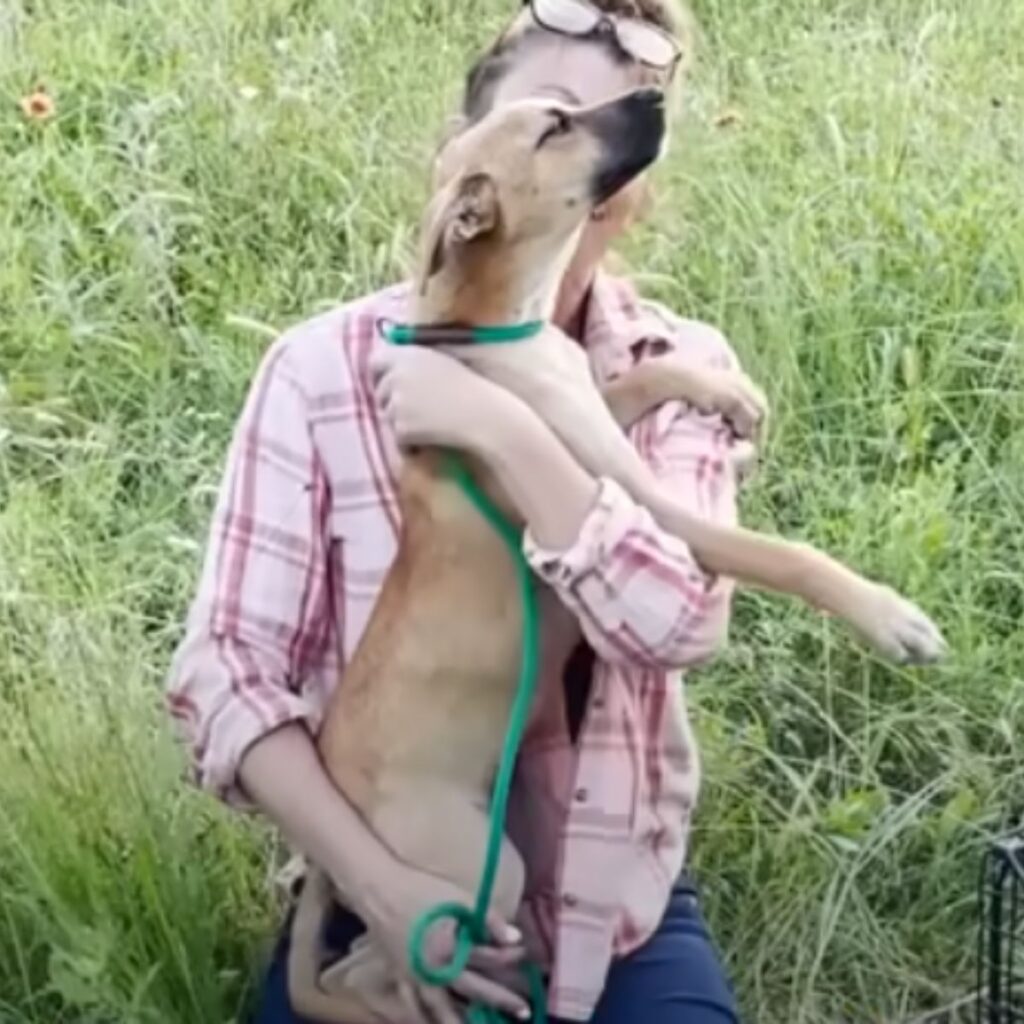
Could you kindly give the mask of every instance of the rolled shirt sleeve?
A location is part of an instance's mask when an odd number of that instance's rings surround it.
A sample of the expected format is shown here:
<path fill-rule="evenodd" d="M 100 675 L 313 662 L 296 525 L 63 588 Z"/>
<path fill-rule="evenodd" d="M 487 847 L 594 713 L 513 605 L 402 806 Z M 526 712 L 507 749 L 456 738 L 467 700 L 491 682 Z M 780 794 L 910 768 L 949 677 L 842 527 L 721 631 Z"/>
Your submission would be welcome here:
<path fill-rule="evenodd" d="M 587 639 L 598 655 L 611 662 L 630 662 L 667 669 L 689 667 L 708 659 L 723 643 L 727 634 L 733 582 L 704 573 L 686 543 L 661 528 L 647 509 L 637 504 L 615 481 L 602 478 L 597 499 L 585 519 L 574 543 L 564 551 L 544 550 L 527 532 L 523 549 L 532 568 L 576 616 Z M 695 514 L 723 524 L 735 524 L 737 483 L 728 430 L 717 416 L 704 416 L 676 402 L 652 415 L 647 458 L 656 474 L 685 509 Z"/>
<path fill-rule="evenodd" d="M 326 641 L 328 608 L 325 547 L 328 488 L 309 429 L 305 395 L 290 368 L 287 340 L 283 339 L 268 352 L 252 386 L 229 451 L 211 527 L 199 589 L 190 610 L 185 635 L 174 656 L 166 685 L 167 706 L 190 753 L 197 783 L 229 803 L 249 806 L 236 781 L 239 764 L 250 745 L 285 723 L 302 719 L 314 727 L 317 711 L 299 693 L 305 664 L 319 653 Z"/>

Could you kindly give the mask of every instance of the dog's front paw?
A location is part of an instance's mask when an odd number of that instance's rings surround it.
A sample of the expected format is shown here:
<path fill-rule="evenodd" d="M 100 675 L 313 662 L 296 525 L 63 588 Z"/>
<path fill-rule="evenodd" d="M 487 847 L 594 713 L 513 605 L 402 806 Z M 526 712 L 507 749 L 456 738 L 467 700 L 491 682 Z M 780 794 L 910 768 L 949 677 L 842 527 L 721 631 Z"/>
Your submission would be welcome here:
<path fill-rule="evenodd" d="M 921 609 L 890 588 L 880 584 L 869 584 L 870 588 L 854 618 L 854 625 L 881 654 L 899 664 L 930 664 L 942 659 L 948 653 L 947 645 L 939 629 Z"/>
<path fill-rule="evenodd" d="M 688 397 L 692 404 L 702 412 L 708 414 L 719 414 L 727 421 L 738 438 L 748 440 L 756 439 L 764 433 L 769 415 L 769 404 L 763 391 L 743 371 L 700 368 L 698 371 L 691 367 L 689 371 L 692 377 L 692 392 Z"/>

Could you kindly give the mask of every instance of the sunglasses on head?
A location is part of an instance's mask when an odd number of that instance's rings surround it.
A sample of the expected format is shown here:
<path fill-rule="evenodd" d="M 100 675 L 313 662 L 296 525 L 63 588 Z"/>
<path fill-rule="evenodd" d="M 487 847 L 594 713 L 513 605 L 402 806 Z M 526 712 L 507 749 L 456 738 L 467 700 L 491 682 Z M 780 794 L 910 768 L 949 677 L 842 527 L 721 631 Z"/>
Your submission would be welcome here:
<path fill-rule="evenodd" d="M 525 0 L 537 25 L 550 32 L 582 38 L 611 34 L 622 51 L 637 62 L 660 70 L 673 69 L 681 57 L 680 45 L 666 31 L 655 25 L 637 18 L 606 13 L 586 0 Z"/>

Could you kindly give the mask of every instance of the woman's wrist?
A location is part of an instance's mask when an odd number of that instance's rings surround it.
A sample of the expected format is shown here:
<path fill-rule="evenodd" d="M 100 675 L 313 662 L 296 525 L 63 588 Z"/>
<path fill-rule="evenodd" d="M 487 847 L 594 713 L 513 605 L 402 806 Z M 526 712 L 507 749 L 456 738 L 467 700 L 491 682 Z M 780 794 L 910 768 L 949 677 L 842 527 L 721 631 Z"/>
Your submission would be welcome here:
<path fill-rule="evenodd" d="M 249 796 L 285 834 L 293 845 L 322 867 L 331 878 L 343 901 L 350 906 L 359 901 L 366 888 L 383 889 L 387 884 L 385 873 L 393 857 L 327 776 L 308 730 L 296 723 L 289 723 L 253 744 L 243 758 L 239 769 L 240 783 Z"/>
<path fill-rule="evenodd" d="M 347 855 L 343 852 L 324 868 L 331 878 L 344 905 L 364 922 L 378 921 L 387 916 L 390 899 L 393 895 L 398 876 L 398 862 L 382 843 L 372 856 Z"/>

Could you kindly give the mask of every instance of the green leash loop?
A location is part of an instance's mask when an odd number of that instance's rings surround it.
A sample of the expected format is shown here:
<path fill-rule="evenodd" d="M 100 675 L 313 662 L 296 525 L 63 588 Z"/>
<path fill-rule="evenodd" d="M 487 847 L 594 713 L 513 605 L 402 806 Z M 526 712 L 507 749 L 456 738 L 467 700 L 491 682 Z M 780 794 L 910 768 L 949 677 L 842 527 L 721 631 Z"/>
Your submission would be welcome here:
<path fill-rule="evenodd" d="M 514 560 L 524 625 L 521 663 L 516 692 L 492 793 L 489 833 L 483 869 L 473 910 L 456 903 L 439 904 L 421 916 L 414 924 L 409 936 L 408 951 L 413 974 L 422 983 L 437 987 L 448 986 L 456 980 L 466 968 L 474 946 L 487 942 L 486 916 L 499 866 L 509 796 L 517 757 L 536 690 L 539 672 L 539 613 L 531 570 L 520 547 L 520 532 L 484 494 L 461 459 L 452 453 L 448 458 L 448 470 L 474 506 L 505 542 Z M 450 963 L 437 969 L 425 961 L 424 947 L 429 930 L 445 919 L 456 925 L 456 947 Z M 536 335 L 543 327 L 542 321 L 498 327 L 472 328 L 473 341 L 491 343 L 522 340 Z M 546 1024 L 546 994 L 541 973 L 536 964 L 528 963 L 522 967 L 529 985 L 534 1024 Z M 469 1009 L 468 1024 L 504 1024 L 506 1017 L 491 1007 L 474 1003 Z M 417 329 L 413 326 L 388 324 L 382 327 L 385 338 L 393 344 L 415 344 Z"/>

